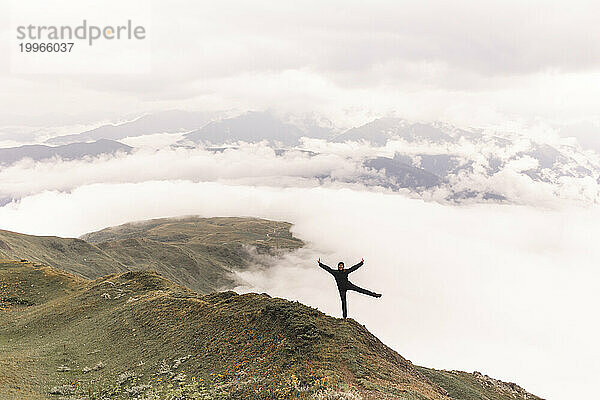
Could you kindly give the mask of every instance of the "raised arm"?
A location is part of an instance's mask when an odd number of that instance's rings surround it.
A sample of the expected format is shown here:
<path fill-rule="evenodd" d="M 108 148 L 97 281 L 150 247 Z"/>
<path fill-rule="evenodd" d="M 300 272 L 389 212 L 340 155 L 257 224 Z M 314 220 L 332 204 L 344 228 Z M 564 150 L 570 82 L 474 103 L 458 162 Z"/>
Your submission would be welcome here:
<path fill-rule="evenodd" d="M 362 259 L 359 263 L 349 268 L 347 271 L 349 273 L 356 271 L 359 268 L 364 264 L 364 259 Z"/>
<path fill-rule="evenodd" d="M 318 263 L 319 267 L 320 267 L 328 272 L 333 274 L 334 270 L 328 266 L 320 262 L 320 258 L 319 257 Z"/>

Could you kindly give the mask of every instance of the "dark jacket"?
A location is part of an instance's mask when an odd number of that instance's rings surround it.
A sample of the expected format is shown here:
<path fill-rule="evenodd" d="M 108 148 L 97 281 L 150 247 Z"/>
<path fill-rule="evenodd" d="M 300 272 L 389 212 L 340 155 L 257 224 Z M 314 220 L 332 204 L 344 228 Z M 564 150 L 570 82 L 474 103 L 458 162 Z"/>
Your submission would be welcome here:
<path fill-rule="evenodd" d="M 350 286 L 348 278 L 348 274 L 355 271 L 363 265 L 363 260 L 357 264 L 347 269 L 339 270 L 330 268 L 330 267 L 324 264 L 320 263 L 319 264 L 320 267 L 328 272 L 333 275 L 336 281 L 339 290 L 347 290 Z"/>

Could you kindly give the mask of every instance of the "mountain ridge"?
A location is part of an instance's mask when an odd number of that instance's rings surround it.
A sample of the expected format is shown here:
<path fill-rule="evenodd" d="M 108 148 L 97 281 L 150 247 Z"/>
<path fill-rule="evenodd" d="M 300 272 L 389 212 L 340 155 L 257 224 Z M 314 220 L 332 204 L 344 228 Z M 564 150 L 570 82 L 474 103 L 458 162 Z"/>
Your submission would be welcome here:
<path fill-rule="evenodd" d="M 207 293 L 219 290 L 233 289 L 238 284 L 232 272 L 245 269 L 253 260 L 250 250 L 265 254 L 276 254 L 301 247 L 304 242 L 292 236 L 289 223 L 252 218 L 224 217 L 207 218 L 191 217 L 157 219 L 130 223 L 86 234 L 79 238 L 67 238 L 27 235 L 0 230 L 0 257 L 29 260 L 53 266 L 89 279 L 95 279 L 107 274 L 137 270 L 155 270 L 178 283 L 201 293 Z"/>
<path fill-rule="evenodd" d="M 135 137 L 148 134 L 168 132 L 173 133 L 178 132 L 182 132 L 196 129 L 210 121 L 214 117 L 215 113 L 207 112 L 190 112 L 178 110 L 170 110 L 149 114 L 143 115 L 133 120 L 114 124 L 106 124 L 90 130 L 79 133 L 58 136 L 48 139 L 45 143 L 56 145 L 61 145 L 78 142 L 102 139 L 109 139 L 116 140 L 123 139 L 127 137 Z"/>
<path fill-rule="evenodd" d="M 102 138 L 93 142 L 81 143 L 71 143 L 57 146 L 37 145 L 27 145 L 16 147 L 4 148 L 0 148 L 0 165 L 8 166 L 24 159 L 31 159 L 35 161 L 47 160 L 55 157 L 65 160 L 69 160 L 80 159 L 84 157 L 96 157 L 102 155 L 111 155 L 117 153 L 130 153 L 134 148 L 111 139 Z"/>
<path fill-rule="evenodd" d="M 27 262 L 2 260 L 0 264 L 0 371 L 0 396 L 7 399 L 78 398 L 82 397 L 116 399 L 135 397 L 141 399 L 174 398 L 267 399 L 425 399 L 438 400 L 486 398 L 492 400 L 539 399 L 513 384 L 506 384 L 512 391 L 506 391 L 502 384 L 488 385 L 479 375 L 438 371 L 416 366 L 386 346 L 355 320 L 333 318 L 302 304 L 261 294 L 239 295 L 230 291 L 201 295 L 170 281 L 151 271 L 131 271 L 89 280 L 52 268 Z"/>

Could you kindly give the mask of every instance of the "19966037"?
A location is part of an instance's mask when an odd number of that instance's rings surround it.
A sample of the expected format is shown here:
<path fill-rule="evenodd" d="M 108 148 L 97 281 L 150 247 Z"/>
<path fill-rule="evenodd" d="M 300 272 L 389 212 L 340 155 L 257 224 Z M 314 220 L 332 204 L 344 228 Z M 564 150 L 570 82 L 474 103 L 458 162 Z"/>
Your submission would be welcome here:
<path fill-rule="evenodd" d="M 71 52 L 74 44 L 73 42 L 63 43 L 39 43 L 35 42 L 31 43 L 27 42 L 25 43 L 19 43 L 19 47 L 21 52 L 45 52 L 50 53 L 54 52 L 59 53 Z"/>

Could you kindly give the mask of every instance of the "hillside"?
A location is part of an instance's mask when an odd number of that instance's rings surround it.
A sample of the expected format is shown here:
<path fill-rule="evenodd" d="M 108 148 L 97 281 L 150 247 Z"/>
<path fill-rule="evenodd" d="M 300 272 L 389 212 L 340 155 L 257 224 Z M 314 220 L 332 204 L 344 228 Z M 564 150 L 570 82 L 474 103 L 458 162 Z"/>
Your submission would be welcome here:
<path fill-rule="evenodd" d="M 0 258 L 13 259 L 23 259 L 56 267 L 87 278 L 96 278 L 110 273 L 127 271 L 126 268 L 96 246 L 75 238 L 63 238 L 52 236 L 36 236 L 0 230 Z"/>
<path fill-rule="evenodd" d="M 251 251 L 271 254 L 300 247 L 304 244 L 292 236 L 289 223 L 251 218 L 208 218 L 189 217 L 174 219 L 160 219 L 126 224 L 83 235 L 81 239 L 33 236 L 0 230 L 0 258 L 24 259 L 52 266 L 89 279 L 94 279 L 108 274 L 136 270 L 155 270 L 165 277 L 200 293 L 206 293 L 234 288 L 235 283 L 231 275 L 232 271 L 246 268 L 252 258 Z"/>
<path fill-rule="evenodd" d="M 122 398 L 163 399 L 478 399 L 502 400 L 537 399 L 514 384 L 506 384 L 478 374 L 439 371 L 417 367 L 387 347 L 355 321 L 334 318 L 301 304 L 258 294 L 239 295 L 229 292 L 199 295 L 150 271 L 127 272 L 90 280 L 29 262 L 0 261 L 0 398 L 5 399 L 118 399 Z"/>

